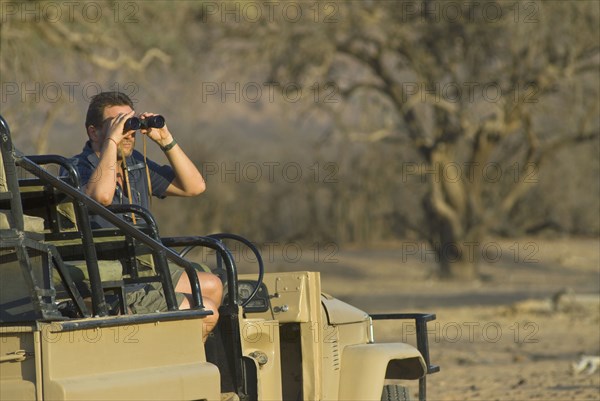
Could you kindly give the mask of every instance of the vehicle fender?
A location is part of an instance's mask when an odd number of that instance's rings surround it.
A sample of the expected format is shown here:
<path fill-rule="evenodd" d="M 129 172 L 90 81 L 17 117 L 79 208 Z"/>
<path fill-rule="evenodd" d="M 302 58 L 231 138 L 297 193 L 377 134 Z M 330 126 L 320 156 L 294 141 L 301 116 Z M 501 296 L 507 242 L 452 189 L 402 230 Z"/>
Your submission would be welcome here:
<path fill-rule="evenodd" d="M 339 390 L 339 400 L 375 400 L 380 401 L 385 379 L 403 379 L 410 380 L 417 379 L 425 375 L 427 371 L 425 362 L 419 351 L 413 346 L 402 343 L 383 343 L 379 344 L 359 344 L 345 347 L 342 356 Z"/>

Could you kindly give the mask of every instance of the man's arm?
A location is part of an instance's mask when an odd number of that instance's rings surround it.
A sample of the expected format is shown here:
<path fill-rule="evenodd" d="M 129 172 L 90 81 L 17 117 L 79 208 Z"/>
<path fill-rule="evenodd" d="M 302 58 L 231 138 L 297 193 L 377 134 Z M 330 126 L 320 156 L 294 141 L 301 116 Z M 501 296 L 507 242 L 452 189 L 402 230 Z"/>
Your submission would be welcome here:
<path fill-rule="evenodd" d="M 205 182 L 201 174 L 197 168 L 177 143 L 174 147 L 166 151 L 165 153 L 175 173 L 175 179 L 168 187 L 165 194 L 169 196 L 195 196 L 200 194 L 205 191 L 206 187 Z"/>
<path fill-rule="evenodd" d="M 117 145 L 112 141 L 107 139 L 103 144 L 100 153 L 100 160 L 90 179 L 84 188 L 86 194 L 106 207 L 111 204 L 113 199 L 116 188 L 117 176 L 117 168 L 116 164 L 117 156 Z"/>
<path fill-rule="evenodd" d="M 103 142 L 99 144 L 100 148 L 99 162 L 84 190 L 86 194 L 105 206 L 111 205 L 116 188 L 117 178 L 117 172 L 121 170 L 117 164 L 118 144 L 126 137 L 134 133 L 133 131 L 126 133 L 123 132 L 125 120 L 134 115 L 133 111 L 126 114 L 121 114 L 112 120 L 105 136 L 99 130 L 95 130 L 92 134 L 96 143 L 105 138 Z"/>
<path fill-rule="evenodd" d="M 205 181 L 197 168 L 179 145 L 175 143 L 174 146 L 168 146 L 173 144 L 174 139 L 166 125 L 162 129 L 154 128 L 147 130 L 141 130 L 141 133 L 147 136 L 154 141 L 162 148 L 168 147 L 165 153 L 174 172 L 175 178 L 167 188 L 165 192 L 166 196 L 178 196 L 187 197 L 199 195 L 206 189 Z M 140 116 L 145 118 L 155 115 L 151 113 L 144 113 Z"/>

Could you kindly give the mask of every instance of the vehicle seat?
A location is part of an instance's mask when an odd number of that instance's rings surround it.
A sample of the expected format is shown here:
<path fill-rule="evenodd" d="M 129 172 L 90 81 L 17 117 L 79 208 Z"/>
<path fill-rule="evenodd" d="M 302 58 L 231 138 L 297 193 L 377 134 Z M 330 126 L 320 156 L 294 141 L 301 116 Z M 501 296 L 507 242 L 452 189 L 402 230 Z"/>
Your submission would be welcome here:
<path fill-rule="evenodd" d="M 29 232 L 42 233 L 44 230 L 44 222 L 41 218 L 33 216 L 24 215 L 24 230 Z M 0 229 L 10 229 L 15 227 L 15 223 L 12 219 L 10 211 L 6 210 L 0 210 Z M 4 165 L 2 153 L 0 151 L 0 193 L 4 193 L 9 192 Z"/>

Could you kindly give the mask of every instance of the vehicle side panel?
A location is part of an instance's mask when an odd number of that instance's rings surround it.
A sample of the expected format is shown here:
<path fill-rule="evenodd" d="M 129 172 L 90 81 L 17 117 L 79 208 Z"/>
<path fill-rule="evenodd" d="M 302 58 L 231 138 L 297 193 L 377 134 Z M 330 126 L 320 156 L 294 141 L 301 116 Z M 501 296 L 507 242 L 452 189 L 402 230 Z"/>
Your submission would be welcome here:
<path fill-rule="evenodd" d="M 357 344 L 366 344 L 368 340 L 367 329 L 367 322 L 337 325 L 326 325 L 327 320 L 324 315 L 323 338 L 322 337 L 323 346 L 323 358 L 322 362 L 323 382 L 323 400 L 338 400 L 340 378 L 342 366 L 342 358 L 345 348 Z"/>
<path fill-rule="evenodd" d="M 34 333 L 33 328 L 28 326 L 14 327 L 5 326 L 0 328 L 0 400 L 36 400 L 36 373 L 35 360 Z M 25 353 L 22 360 L 14 359 L 21 350 Z"/>
<path fill-rule="evenodd" d="M 287 376 L 283 375 L 284 394 L 286 386 L 301 385 L 301 390 L 304 400 L 317 400 L 322 398 L 322 341 L 321 292 L 320 274 L 316 272 L 299 271 L 301 272 L 282 272 L 265 274 L 264 281 L 270 295 L 274 319 L 281 325 L 291 326 L 283 330 L 287 334 L 280 339 L 282 344 L 295 344 L 300 343 L 302 371 Z M 271 314 L 266 312 L 262 314 L 251 314 L 252 317 L 269 319 Z M 285 380 L 292 380 L 296 383 L 289 383 Z M 249 276 L 239 276 L 244 279 Z M 299 330 L 295 331 L 296 326 Z"/>
<path fill-rule="evenodd" d="M 59 324 L 42 325 L 42 363 L 44 387 L 44 399 L 59 400 L 113 400 L 134 399 L 187 400 L 220 400 L 220 381 L 218 369 L 206 361 L 202 339 L 202 319 L 192 319 L 144 323 L 128 326 L 119 325 L 85 330 L 62 331 Z"/>
<path fill-rule="evenodd" d="M 257 358 L 257 369 L 258 375 L 257 382 L 259 399 L 264 400 L 275 400 L 282 399 L 282 385 L 279 332 L 278 322 L 272 320 L 266 321 L 259 319 L 242 319 L 240 325 L 241 329 L 242 349 L 244 356 L 255 358 L 251 355 L 259 355 L 266 358 L 266 362 Z"/>

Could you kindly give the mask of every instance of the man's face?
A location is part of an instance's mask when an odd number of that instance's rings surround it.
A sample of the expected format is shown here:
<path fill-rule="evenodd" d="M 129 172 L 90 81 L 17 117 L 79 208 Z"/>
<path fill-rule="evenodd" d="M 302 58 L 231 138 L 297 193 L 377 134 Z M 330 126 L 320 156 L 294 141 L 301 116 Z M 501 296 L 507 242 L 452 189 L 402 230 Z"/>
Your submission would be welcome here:
<path fill-rule="evenodd" d="M 105 108 L 103 114 L 103 140 L 106 138 L 110 124 L 111 120 L 116 117 L 120 114 L 124 114 L 132 112 L 132 108 L 127 105 L 119 105 L 117 106 L 110 106 Z M 134 150 L 135 142 L 135 133 L 128 135 L 123 138 L 119 145 L 118 158 L 121 158 L 121 148 L 126 157 L 130 156 Z"/>

